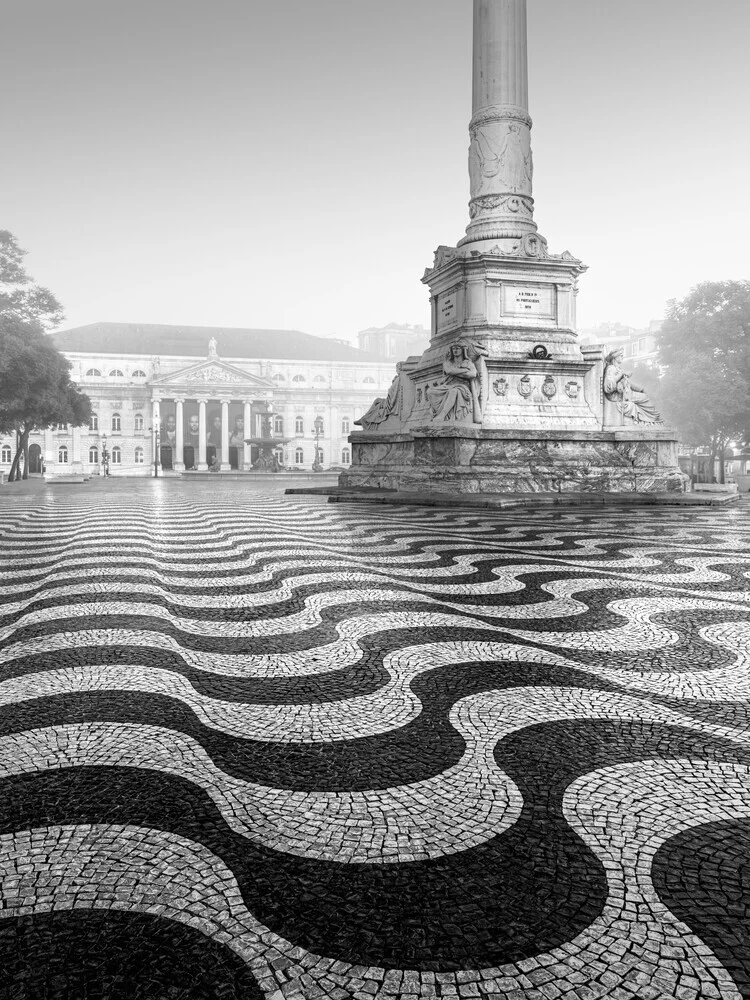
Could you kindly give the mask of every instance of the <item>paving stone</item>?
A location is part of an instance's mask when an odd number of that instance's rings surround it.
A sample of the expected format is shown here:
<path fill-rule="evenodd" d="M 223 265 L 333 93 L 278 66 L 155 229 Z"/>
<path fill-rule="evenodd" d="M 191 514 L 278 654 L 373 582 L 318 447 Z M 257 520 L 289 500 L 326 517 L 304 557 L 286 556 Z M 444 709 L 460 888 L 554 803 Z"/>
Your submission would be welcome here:
<path fill-rule="evenodd" d="M 114 480 L 65 490 L 0 491 L 0 963 L 0 1000 L 47 996 L 60 1000 L 285 1000 L 462 997 L 730 1000 L 750 996 L 750 661 L 750 504 L 744 499 L 730 508 L 640 507 L 468 509 L 326 504 L 321 496 L 284 497 L 276 486 Z"/>

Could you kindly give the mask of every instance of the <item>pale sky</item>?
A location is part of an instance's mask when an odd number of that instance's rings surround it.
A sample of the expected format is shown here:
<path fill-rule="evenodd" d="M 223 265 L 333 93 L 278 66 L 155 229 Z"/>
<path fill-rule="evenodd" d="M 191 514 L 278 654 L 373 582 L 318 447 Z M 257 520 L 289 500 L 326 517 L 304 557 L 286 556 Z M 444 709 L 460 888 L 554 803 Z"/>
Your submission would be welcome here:
<path fill-rule="evenodd" d="M 428 291 L 419 281 L 438 244 L 456 244 L 468 222 L 467 128 L 470 114 L 472 0 L 0 0 L 0 92 L 3 96 L 3 151 L 0 160 L 0 228 L 10 229 L 29 252 L 27 267 L 64 302 L 68 326 L 107 321 L 301 329 L 313 334 L 353 339 L 358 330 L 392 321 L 429 325 Z M 744 0 L 529 0 L 530 106 L 534 130 L 536 220 L 553 253 L 568 249 L 590 266 L 578 299 L 580 328 L 611 319 L 642 327 L 701 280 L 748 277 L 750 125 L 750 2 Z"/>

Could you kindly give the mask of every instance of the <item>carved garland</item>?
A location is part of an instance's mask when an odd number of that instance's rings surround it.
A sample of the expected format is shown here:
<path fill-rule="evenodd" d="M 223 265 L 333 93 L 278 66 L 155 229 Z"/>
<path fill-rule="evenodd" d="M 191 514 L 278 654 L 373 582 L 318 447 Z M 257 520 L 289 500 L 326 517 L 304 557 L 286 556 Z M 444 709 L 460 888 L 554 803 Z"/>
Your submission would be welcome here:
<path fill-rule="evenodd" d="M 533 123 L 531 117 L 523 108 L 512 105 L 491 105 L 475 113 L 470 122 L 469 130 L 499 121 L 513 120 L 531 128 Z"/>

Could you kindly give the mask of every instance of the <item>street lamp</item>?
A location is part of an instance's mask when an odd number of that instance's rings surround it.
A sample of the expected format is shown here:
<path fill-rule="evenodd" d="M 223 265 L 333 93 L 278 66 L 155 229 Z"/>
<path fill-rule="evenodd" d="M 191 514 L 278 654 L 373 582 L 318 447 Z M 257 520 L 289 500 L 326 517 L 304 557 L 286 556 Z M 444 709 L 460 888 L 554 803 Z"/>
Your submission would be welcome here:
<path fill-rule="evenodd" d="M 102 434 L 102 446 L 101 459 L 103 470 L 103 475 L 108 478 L 109 474 L 109 452 L 107 448 L 107 437 L 106 432 Z"/>
<path fill-rule="evenodd" d="M 320 461 L 320 453 L 318 444 L 319 438 L 323 431 L 323 420 L 321 416 L 316 417 L 314 422 L 315 436 L 315 459 L 312 467 L 312 471 L 317 472 L 322 471 L 322 464 Z"/>

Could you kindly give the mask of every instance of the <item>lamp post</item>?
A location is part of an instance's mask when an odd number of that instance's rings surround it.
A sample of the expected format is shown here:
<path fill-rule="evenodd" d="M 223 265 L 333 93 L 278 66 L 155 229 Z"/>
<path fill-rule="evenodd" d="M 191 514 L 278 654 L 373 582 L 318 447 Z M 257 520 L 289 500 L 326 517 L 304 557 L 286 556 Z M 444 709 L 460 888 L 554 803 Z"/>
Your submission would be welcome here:
<path fill-rule="evenodd" d="M 315 436 L 315 459 L 312 467 L 312 471 L 317 472 L 322 471 L 322 464 L 320 461 L 320 455 L 318 442 L 320 436 L 323 431 L 323 420 L 321 416 L 316 417 L 314 422 Z"/>
<path fill-rule="evenodd" d="M 106 432 L 102 434 L 102 446 L 101 459 L 103 470 L 103 475 L 108 478 L 109 474 L 109 452 L 107 448 L 107 437 Z"/>

